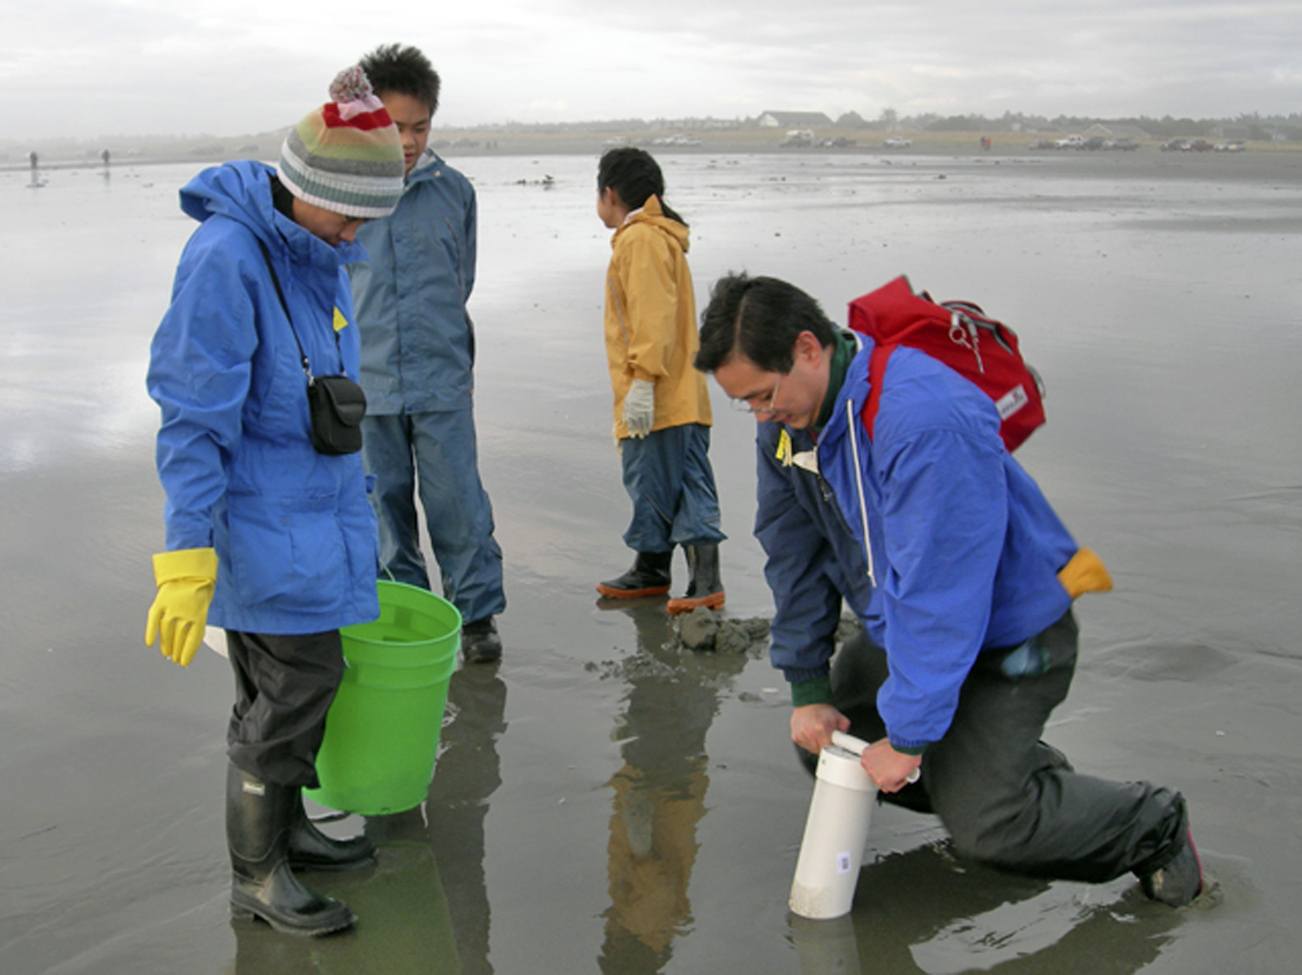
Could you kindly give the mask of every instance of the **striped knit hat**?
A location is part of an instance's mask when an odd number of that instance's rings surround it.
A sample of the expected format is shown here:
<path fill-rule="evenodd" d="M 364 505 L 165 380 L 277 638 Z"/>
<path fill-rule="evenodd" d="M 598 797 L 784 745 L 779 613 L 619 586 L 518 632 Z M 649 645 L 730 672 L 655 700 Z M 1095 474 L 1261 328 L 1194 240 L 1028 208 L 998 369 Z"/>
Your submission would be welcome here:
<path fill-rule="evenodd" d="M 400 135 L 361 67 L 355 65 L 339 73 L 330 86 L 331 101 L 306 115 L 288 134 L 282 146 L 277 173 L 282 184 L 299 199 L 335 213 L 362 218 L 381 218 L 389 215 L 397 205 L 404 189 L 405 167 Z"/>

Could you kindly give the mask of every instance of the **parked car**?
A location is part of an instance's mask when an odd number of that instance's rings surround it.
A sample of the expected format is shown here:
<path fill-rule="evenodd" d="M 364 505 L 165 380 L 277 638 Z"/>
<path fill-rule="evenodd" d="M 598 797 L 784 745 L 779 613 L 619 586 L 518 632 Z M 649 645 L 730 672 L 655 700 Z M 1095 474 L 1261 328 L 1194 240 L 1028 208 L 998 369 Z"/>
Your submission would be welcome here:
<path fill-rule="evenodd" d="M 1219 152 L 1240 152 L 1245 151 L 1246 146 L 1243 141 L 1230 141 L 1214 144 L 1213 150 Z"/>
<path fill-rule="evenodd" d="M 1054 140 L 1041 138 L 1029 144 L 1028 148 L 1032 150 L 1050 150 L 1058 148 Z"/>
<path fill-rule="evenodd" d="M 1139 143 L 1133 139 L 1125 137 L 1121 138 L 1107 140 L 1104 144 L 1103 148 L 1109 150 L 1133 151 L 1138 149 Z"/>
<path fill-rule="evenodd" d="M 1175 138 L 1177 139 L 1171 139 L 1163 143 L 1160 147 L 1161 151 L 1189 151 L 1190 147 L 1190 140 Z"/>
<path fill-rule="evenodd" d="M 903 137 L 893 136 L 884 140 L 882 144 L 884 148 L 909 148 L 912 144 L 911 140 Z"/>
<path fill-rule="evenodd" d="M 813 131 L 808 129 L 788 130 L 781 145 L 785 147 L 804 147 L 814 145 L 815 139 Z"/>
<path fill-rule="evenodd" d="M 1068 149 L 1066 148 L 1077 149 L 1082 148 L 1086 145 L 1086 140 L 1084 136 L 1077 134 L 1072 134 L 1056 140 L 1055 145 L 1057 148 Z"/>

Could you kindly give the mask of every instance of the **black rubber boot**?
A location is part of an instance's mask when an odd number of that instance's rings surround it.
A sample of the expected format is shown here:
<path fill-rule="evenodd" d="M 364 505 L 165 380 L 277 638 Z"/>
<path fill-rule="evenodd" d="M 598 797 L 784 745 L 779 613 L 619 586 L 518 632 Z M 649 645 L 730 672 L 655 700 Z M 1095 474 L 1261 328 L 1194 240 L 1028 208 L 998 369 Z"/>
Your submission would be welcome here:
<path fill-rule="evenodd" d="M 632 567 L 621 576 L 597 584 L 596 589 L 601 596 L 610 599 L 633 599 L 667 595 L 671 584 L 671 566 L 673 554 L 673 549 L 665 552 L 638 553 Z"/>
<path fill-rule="evenodd" d="M 313 870 L 340 871 L 360 868 L 374 864 L 375 846 L 366 836 L 358 836 L 344 840 L 337 840 L 320 831 L 308 817 L 301 801 L 301 789 L 295 789 L 295 813 L 288 844 L 288 860 L 291 870 Z"/>
<path fill-rule="evenodd" d="M 501 640 L 492 616 L 483 619 L 464 624 L 461 633 L 461 649 L 464 660 L 469 663 L 491 663 L 501 659 L 503 650 Z"/>
<path fill-rule="evenodd" d="M 307 936 L 322 935 L 349 928 L 357 919 L 344 903 L 316 894 L 302 886 L 291 871 L 288 858 L 289 840 L 297 808 L 301 810 L 299 789 L 265 782 L 231 765 L 228 769 L 226 800 L 227 841 L 233 870 L 231 897 L 232 915 L 238 919 L 259 918 L 280 932 Z"/>
<path fill-rule="evenodd" d="M 1158 869 L 1139 875 L 1142 891 L 1150 899 L 1174 907 L 1183 907 L 1193 902 L 1204 890 L 1205 878 L 1201 860 L 1188 825 L 1186 812 L 1186 822 L 1182 844 L 1174 857 Z"/>
<path fill-rule="evenodd" d="M 690 579 L 685 596 L 669 600 L 666 609 L 671 616 L 685 613 L 700 607 L 719 609 L 724 605 L 725 595 L 720 578 L 718 554 L 718 545 L 712 543 L 701 545 L 686 545 L 684 549 L 690 573 Z"/>

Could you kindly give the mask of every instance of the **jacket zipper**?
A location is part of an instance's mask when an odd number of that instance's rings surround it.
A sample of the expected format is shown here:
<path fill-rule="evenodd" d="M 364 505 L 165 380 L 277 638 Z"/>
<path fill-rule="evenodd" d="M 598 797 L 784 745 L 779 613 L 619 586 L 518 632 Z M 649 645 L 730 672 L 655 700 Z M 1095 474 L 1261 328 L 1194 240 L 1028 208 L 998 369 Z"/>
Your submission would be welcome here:
<path fill-rule="evenodd" d="M 863 545 L 866 559 L 867 575 L 872 585 L 876 587 L 873 558 L 871 551 L 863 478 L 855 427 L 854 404 L 852 399 L 846 399 L 847 431 L 850 440 L 858 497 L 862 528 Z"/>
<path fill-rule="evenodd" d="M 829 507 L 840 526 L 848 534 L 852 533 L 831 487 L 821 474 L 814 474 L 819 487 L 823 501 Z"/>
<path fill-rule="evenodd" d="M 830 485 L 819 471 L 807 471 L 815 478 L 823 501 L 833 512 L 833 516 L 847 534 L 852 534 L 843 512 Z M 871 563 L 871 555 L 868 551 L 869 570 L 868 577 L 875 586 Z M 817 455 L 817 446 L 813 450 Z"/>

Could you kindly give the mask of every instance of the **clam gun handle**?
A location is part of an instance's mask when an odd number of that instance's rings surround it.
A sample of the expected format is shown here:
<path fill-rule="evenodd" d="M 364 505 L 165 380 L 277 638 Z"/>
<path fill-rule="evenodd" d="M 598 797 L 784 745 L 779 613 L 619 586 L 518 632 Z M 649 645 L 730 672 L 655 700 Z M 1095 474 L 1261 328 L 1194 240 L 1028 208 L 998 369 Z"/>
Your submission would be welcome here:
<path fill-rule="evenodd" d="M 840 731 L 833 731 L 831 738 L 834 745 L 859 756 L 869 747 L 868 743 L 856 737 Z M 906 781 L 910 784 L 918 782 L 921 776 L 921 768 L 916 768 L 911 772 Z"/>

